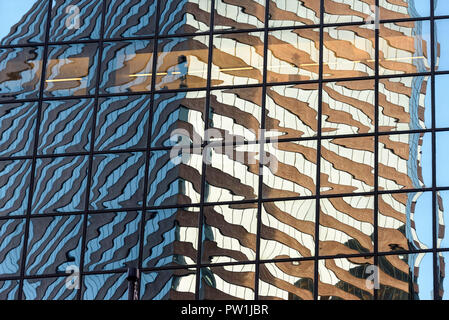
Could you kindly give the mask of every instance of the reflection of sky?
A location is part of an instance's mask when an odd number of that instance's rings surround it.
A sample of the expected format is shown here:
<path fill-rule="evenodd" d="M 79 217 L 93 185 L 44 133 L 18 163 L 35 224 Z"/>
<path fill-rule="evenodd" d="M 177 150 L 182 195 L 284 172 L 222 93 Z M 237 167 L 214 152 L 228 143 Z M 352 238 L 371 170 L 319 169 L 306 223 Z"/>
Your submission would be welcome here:
<path fill-rule="evenodd" d="M 9 32 L 12 26 L 19 22 L 24 15 L 28 12 L 36 1 L 37 0 L 0 0 L 0 40 L 4 38 Z"/>

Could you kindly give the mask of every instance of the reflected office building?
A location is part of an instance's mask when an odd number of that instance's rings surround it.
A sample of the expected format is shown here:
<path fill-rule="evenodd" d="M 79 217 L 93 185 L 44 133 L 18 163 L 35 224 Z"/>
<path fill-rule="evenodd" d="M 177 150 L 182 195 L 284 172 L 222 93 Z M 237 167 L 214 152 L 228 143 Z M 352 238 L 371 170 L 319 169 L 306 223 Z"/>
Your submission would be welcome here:
<path fill-rule="evenodd" d="M 449 45 L 440 39 L 449 28 L 449 6 L 442 1 L 418 0 L 379 1 L 362 0 L 29 0 L 21 9 L 0 3 L 0 268 L 0 299 L 128 299 L 129 268 L 139 269 L 135 298 L 141 299 L 386 300 L 448 299 L 449 291 L 445 276 L 449 247 L 445 226 L 449 196 L 449 171 L 446 167 L 449 120 L 444 90 L 449 86 Z"/>

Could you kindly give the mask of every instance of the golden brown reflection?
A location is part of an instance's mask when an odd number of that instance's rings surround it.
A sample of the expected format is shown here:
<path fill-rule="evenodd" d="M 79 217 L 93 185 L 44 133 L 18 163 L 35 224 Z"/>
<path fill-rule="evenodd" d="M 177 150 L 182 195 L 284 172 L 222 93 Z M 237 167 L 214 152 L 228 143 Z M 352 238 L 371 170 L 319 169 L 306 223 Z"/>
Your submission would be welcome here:
<path fill-rule="evenodd" d="M 253 300 L 255 295 L 254 293 L 255 277 L 255 265 L 251 264 L 246 265 L 236 265 L 217 267 L 207 267 L 201 269 L 201 285 L 200 298 L 208 300 Z"/>
<path fill-rule="evenodd" d="M 321 256 L 329 256 L 343 254 L 355 254 L 360 253 L 373 252 L 374 242 L 373 244 L 374 224 L 374 196 L 361 196 L 359 197 L 346 197 L 326 198 L 320 200 L 320 227 L 319 231 L 320 245 L 319 252 Z"/>
<path fill-rule="evenodd" d="M 374 259 L 369 257 L 357 257 L 355 258 L 348 258 L 334 259 L 318 260 L 319 272 L 318 295 L 320 300 L 373 300 L 374 287 L 367 285 L 367 278 L 372 272 Z"/>
<path fill-rule="evenodd" d="M 288 138 L 307 137 L 316 136 L 318 123 L 317 119 L 318 113 L 318 84 L 307 84 L 303 85 L 275 86 L 267 88 L 266 114 L 265 123 L 265 127 L 267 131 L 266 136 L 269 137 Z"/>
<path fill-rule="evenodd" d="M 205 263 L 218 263 L 255 260 L 256 256 L 257 211 L 257 203 L 252 204 L 241 204 L 208 206 L 204 208 L 204 212 L 205 222 L 203 227 L 204 231 L 203 248 L 203 256 L 202 261 Z"/>
<path fill-rule="evenodd" d="M 264 51 L 263 46 L 264 35 L 263 32 L 225 34 L 215 36 L 213 42 L 214 47 L 213 50 L 212 72 L 211 77 L 212 85 L 230 85 L 253 84 L 262 82 L 263 64 L 263 55 Z"/>
<path fill-rule="evenodd" d="M 365 192 L 372 191 L 374 187 L 374 137 L 357 137 L 355 138 L 344 138 L 324 140 L 321 141 L 321 190 L 322 194 L 340 193 Z"/>
<path fill-rule="evenodd" d="M 313 300 L 314 284 L 314 260 L 310 261 L 301 261 L 282 263 L 283 262 L 262 264 L 260 266 L 259 293 L 259 298 L 262 300 Z"/>
<path fill-rule="evenodd" d="M 158 45 L 158 55 L 156 81 L 156 90 L 165 89 L 194 88 L 201 87 L 206 87 L 207 79 L 208 47 L 209 36 L 198 36 L 191 38 L 168 38 L 160 41 Z"/>
<path fill-rule="evenodd" d="M 266 143 L 264 146 L 265 150 L 265 158 L 263 172 L 263 197 L 266 198 L 292 197 L 297 196 L 310 196 L 316 193 L 316 157 L 317 141 L 313 140 L 305 140 L 307 141 L 293 142 Z"/>
<path fill-rule="evenodd" d="M 279 201 L 275 202 L 264 202 L 261 215 L 262 223 L 261 230 L 260 257 L 262 260 L 267 259 L 278 259 L 293 258 L 310 257 L 315 254 L 315 230 L 316 202 L 315 198 L 310 200 Z"/>
<path fill-rule="evenodd" d="M 273 82 L 295 81 L 306 80 L 311 80 L 318 79 L 319 75 L 319 29 L 300 29 L 296 30 L 274 31 L 269 33 L 268 38 L 267 75 L 267 82 Z"/>

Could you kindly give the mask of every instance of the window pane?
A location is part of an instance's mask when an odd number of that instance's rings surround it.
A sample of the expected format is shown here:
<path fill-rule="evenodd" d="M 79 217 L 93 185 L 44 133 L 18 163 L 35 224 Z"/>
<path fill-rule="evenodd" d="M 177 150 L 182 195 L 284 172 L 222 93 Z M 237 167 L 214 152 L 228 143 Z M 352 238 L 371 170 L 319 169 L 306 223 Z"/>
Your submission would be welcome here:
<path fill-rule="evenodd" d="M 320 4 L 318 1 L 310 0 L 303 1 L 299 0 L 271 0 L 269 8 L 270 21 L 269 22 L 269 27 L 279 27 L 296 26 L 312 24 L 319 24 L 320 20 Z"/>
<path fill-rule="evenodd" d="M 105 38 L 134 37 L 152 36 L 155 31 L 156 9 L 157 0 L 138 0 L 116 1 L 108 0 L 105 22 Z"/>
<path fill-rule="evenodd" d="M 374 30 L 364 24 L 360 26 L 344 26 L 324 28 L 323 67 L 323 78 L 340 78 L 353 77 L 374 76 L 375 48 Z"/>
<path fill-rule="evenodd" d="M 100 39 L 100 32 L 102 17 L 101 17 L 103 1 L 93 0 L 58 0 L 53 2 L 51 17 L 50 38 L 50 42 L 79 40 L 96 39 Z"/>
<path fill-rule="evenodd" d="M 319 79 L 319 29 L 298 29 L 296 30 L 291 30 L 275 31 L 269 32 L 268 38 L 267 79 L 268 82 L 283 82 L 290 81 L 313 80 Z"/>
<path fill-rule="evenodd" d="M 49 47 L 49 49 L 44 94 L 49 97 L 73 96 L 84 95 L 93 95 L 95 92 L 95 86 L 98 60 L 97 55 L 98 49 L 96 44 L 78 44 L 74 45 L 54 46 Z"/>
<path fill-rule="evenodd" d="M 260 299 L 266 300 L 313 300 L 314 284 L 314 261 L 294 261 L 296 262 L 282 263 L 269 263 L 260 265 L 259 294 Z"/>
<path fill-rule="evenodd" d="M 232 0 L 215 0 L 215 9 L 214 26 L 215 30 L 244 29 L 248 29 L 263 28 L 265 19 L 265 0 L 250 0 L 245 2 Z"/>
<path fill-rule="evenodd" d="M 43 48 L 12 48 L 10 49 L 0 49 L 0 100 L 30 99 L 37 98 L 39 94 L 40 82 L 42 68 Z"/>
<path fill-rule="evenodd" d="M 136 40 L 138 41 L 117 42 L 104 44 L 104 49 L 102 59 L 102 76 L 100 84 L 100 91 L 103 93 L 119 93 L 126 92 L 151 91 L 151 84 L 153 61 L 153 42 L 144 40 Z"/>
<path fill-rule="evenodd" d="M 156 90 L 178 89 L 187 88 L 193 88 L 206 87 L 207 81 L 207 72 L 209 36 L 198 36 L 190 38 L 167 38 L 159 41 L 158 48 L 158 55 L 156 81 Z"/>
<path fill-rule="evenodd" d="M 212 85 L 216 86 L 221 85 L 232 85 L 255 84 L 262 82 L 263 64 L 263 44 L 264 36 L 263 32 L 247 33 L 243 33 L 216 35 L 213 42 L 213 55 L 211 81 Z"/>

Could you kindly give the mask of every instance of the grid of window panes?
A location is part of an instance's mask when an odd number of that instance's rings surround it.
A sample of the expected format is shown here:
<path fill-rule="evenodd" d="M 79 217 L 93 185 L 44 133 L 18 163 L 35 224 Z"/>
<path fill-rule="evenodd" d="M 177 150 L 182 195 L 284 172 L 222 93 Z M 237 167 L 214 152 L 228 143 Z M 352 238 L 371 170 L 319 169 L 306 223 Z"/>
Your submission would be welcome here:
<path fill-rule="evenodd" d="M 449 27 L 449 3 L 435 0 L 168 0 L 26 0 L 20 8 L 4 0 L 0 5 L 0 236 L 0 299 L 127 299 L 127 267 L 140 268 L 140 299 L 448 299 L 448 279 L 444 278 L 449 247 L 445 226 L 449 196 L 449 171 L 446 167 L 449 120 L 445 96 L 449 81 L 449 45 L 443 38 Z"/>

